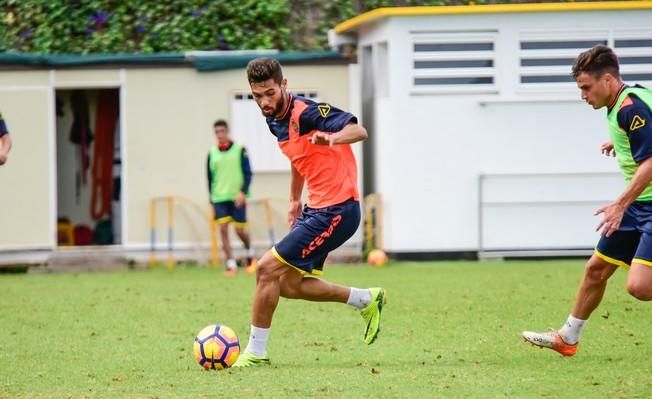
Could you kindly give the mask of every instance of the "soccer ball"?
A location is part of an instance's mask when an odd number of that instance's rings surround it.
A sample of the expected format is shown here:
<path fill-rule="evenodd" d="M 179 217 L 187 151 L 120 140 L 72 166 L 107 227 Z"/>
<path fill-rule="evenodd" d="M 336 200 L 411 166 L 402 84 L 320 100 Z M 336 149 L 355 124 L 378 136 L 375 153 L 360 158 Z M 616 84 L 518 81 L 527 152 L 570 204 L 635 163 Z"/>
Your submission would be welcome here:
<path fill-rule="evenodd" d="M 370 251 L 367 258 L 367 261 L 370 265 L 375 266 L 382 266 L 386 263 L 388 259 L 387 256 L 384 251 L 383 251 L 379 249 L 375 249 L 371 251 Z"/>
<path fill-rule="evenodd" d="M 231 367 L 236 361 L 240 353 L 240 347 L 238 337 L 232 329 L 226 326 L 218 324 L 206 326 L 200 331 L 195 339 L 193 346 L 194 355 L 199 364 L 207 370 L 212 369 L 220 370 Z"/>

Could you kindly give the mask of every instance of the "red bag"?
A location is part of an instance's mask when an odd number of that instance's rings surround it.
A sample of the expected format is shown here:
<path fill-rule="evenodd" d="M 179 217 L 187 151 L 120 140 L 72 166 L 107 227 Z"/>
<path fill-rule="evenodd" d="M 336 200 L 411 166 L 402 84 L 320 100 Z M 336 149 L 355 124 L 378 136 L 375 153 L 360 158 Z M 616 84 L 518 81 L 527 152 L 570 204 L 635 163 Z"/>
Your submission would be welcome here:
<path fill-rule="evenodd" d="M 86 245 L 93 245 L 93 231 L 89 226 L 85 225 L 76 225 L 74 228 L 74 243 L 79 246 Z"/>

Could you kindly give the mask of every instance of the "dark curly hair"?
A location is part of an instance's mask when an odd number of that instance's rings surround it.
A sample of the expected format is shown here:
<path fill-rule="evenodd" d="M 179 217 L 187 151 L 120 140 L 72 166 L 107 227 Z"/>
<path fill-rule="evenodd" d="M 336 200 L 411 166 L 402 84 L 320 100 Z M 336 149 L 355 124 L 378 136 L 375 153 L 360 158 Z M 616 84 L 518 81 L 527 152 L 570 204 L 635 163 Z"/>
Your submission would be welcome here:
<path fill-rule="evenodd" d="M 283 75 L 280 63 L 276 59 L 268 58 L 257 58 L 249 62 L 247 66 L 247 76 L 250 84 L 264 82 L 270 79 L 273 79 L 275 83 L 280 84 L 283 79 Z"/>

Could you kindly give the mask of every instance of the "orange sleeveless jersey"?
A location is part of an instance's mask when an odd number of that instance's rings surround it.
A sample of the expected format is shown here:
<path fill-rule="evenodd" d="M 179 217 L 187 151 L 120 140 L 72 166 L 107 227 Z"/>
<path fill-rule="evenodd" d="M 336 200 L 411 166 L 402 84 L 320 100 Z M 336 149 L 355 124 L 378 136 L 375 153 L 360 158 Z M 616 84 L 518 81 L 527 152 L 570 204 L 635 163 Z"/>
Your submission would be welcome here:
<path fill-rule="evenodd" d="M 312 144 L 308 139 L 317 131 L 334 133 L 340 130 L 349 123 L 357 123 L 357 119 L 349 113 L 343 111 L 324 103 L 318 104 L 308 99 L 300 97 L 290 96 L 290 103 L 284 117 L 279 119 L 267 118 L 267 122 L 273 134 L 277 137 L 280 148 L 300 174 L 305 180 L 308 193 L 308 201 L 307 205 L 311 208 L 322 208 L 338 204 L 350 199 L 360 200 L 357 185 L 357 165 L 350 145 L 346 144 L 335 145 L 331 147 Z"/>

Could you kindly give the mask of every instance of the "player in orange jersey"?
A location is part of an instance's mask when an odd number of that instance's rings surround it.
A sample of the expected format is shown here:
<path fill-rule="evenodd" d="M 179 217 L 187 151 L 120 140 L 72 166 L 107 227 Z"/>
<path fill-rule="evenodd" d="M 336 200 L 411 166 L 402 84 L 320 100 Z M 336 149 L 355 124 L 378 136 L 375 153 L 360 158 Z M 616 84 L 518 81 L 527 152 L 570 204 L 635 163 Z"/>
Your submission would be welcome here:
<path fill-rule="evenodd" d="M 271 133 L 276 137 L 281 150 L 291 162 L 290 206 L 288 217 L 290 232 L 258 261 L 257 282 L 253 303 L 251 333 L 247 347 L 234 366 L 243 367 L 269 363 L 267 352 L 267 340 L 274 312 L 280 297 L 313 301 L 346 303 L 360 310 L 365 322 L 364 343 L 372 344 L 380 331 L 381 312 L 386 300 L 384 288 L 361 289 L 336 285 L 314 277 L 322 274 L 323 264 L 329 252 L 340 246 L 354 234 L 360 222 L 360 209 L 357 182 L 357 166 L 350 144 L 367 139 L 367 131 L 358 124 L 355 116 L 325 103 L 316 103 L 308 99 L 292 95 L 287 90 L 287 84 L 278 61 L 268 58 L 251 60 L 247 67 L 247 75 L 253 97 L 265 117 Z M 304 208 L 301 199 L 304 183 L 307 187 L 308 199 Z"/>

